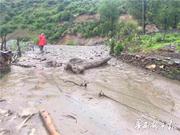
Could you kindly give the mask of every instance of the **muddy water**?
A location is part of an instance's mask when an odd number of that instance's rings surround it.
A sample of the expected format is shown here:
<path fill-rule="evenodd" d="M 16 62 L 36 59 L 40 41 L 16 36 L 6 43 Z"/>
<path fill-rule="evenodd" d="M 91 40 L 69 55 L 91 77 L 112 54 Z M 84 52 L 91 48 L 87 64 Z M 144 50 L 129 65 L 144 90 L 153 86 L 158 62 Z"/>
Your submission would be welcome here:
<path fill-rule="evenodd" d="M 25 110 L 30 110 L 30 112 L 37 112 L 40 110 L 47 110 L 51 115 L 57 128 L 62 135 L 147 135 L 178 135 L 180 131 L 176 128 L 180 128 L 180 83 L 177 81 L 170 80 L 126 64 L 113 58 L 106 66 L 86 71 L 83 75 L 74 75 L 63 70 L 64 63 L 65 63 L 71 58 L 77 57 L 92 60 L 107 56 L 108 52 L 107 48 L 103 46 L 80 47 L 56 46 L 48 46 L 44 55 L 38 54 L 38 51 L 26 53 L 24 57 L 22 57 L 20 61 L 26 63 L 30 62 L 37 67 L 35 68 L 23 68 L 15 66 L 12 67 L 12 71 L 2 79 L 0 81 L 0 98 L 7 100 L 4 102 L 0 102 L 0 109 L 8 109 L 13 112 L 12 116 L 4 117 L 0 117 L 0 130 L 5 129 L 9 131 L 8 134 L 19 135 L 25 135 L 33 132 L 36 135 L 47 134 L 38 115 L 37 114 L 28 121 L 26 126 L 18 130 L 18 125 L 24 120 L 19 117 Z M 52 68 L 46 68 L 45 65 L 46 61 L 55 59 L 57 61 L 62 63 L 62 67 Z M 86 88 L 78 86 L 71 82 L 72 81 L 78 84 L 86 82 L 87 86 Z M 105 96 L 101 97 L 97 96 L 101 91 Z M 46 60 L 40 60 L 45 58 Z"/>

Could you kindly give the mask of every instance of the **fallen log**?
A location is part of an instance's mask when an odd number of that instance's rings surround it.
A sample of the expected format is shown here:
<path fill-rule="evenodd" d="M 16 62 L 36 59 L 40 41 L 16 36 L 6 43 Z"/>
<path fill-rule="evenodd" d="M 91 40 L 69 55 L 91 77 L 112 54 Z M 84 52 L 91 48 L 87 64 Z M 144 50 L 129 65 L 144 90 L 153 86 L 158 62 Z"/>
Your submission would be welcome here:
<path fill-rule="evenodd" d="M 35 65 L 31 65 L 18 63 L 12 63 L 12 65 L 17 66 L 19 66 L 24 68 L 28 68 L 37 67 Z"/>
<path fill-rule="evenodd" d="M 78 74 L 82 73 L 86 70 L 92 68 L 100 67 L 101 66 L 105 64 L 107 64 L 107 62 L 112 58 L 108 57 L 107 58 L 103 58 L 99 60 L 90 62 L 88 62 L 79 58 L 74 58 L 69 60 L 69 61 L 65 67 L 65 70 L 68 70 L 73 72 L 74 73 Z"/>
<path fill-rule="evenodd" d="M 56 128 L 55 129 L 55 125 L 53 123 L 52 119 L 47 111 L 40 111 L 40 113 L 39 113 L 43 122 L 44 125 L 49 134 L 50 135 L 60 135 Z"/>

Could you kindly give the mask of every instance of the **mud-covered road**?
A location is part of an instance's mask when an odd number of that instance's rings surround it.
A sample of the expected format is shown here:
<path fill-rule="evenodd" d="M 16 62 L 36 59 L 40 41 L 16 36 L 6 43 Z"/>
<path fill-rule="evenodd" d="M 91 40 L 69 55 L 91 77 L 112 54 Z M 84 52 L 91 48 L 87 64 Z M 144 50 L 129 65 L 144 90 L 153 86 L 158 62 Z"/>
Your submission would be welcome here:
<path fill-rule="evenodd" d="M 20 63 L 32 65 L 36 67 L 27 68 L 16 66 L 12 66 L 12 71 L 5 76 L 0 81 L 0 135 L 47 135 L 46 131 L 38 114 L 39 110 L 44 110 L 48 111 L 53 119 L 56 126 L 61 135 L 180 135 L 180 82 L 168 79 L 118 61 L 114 58 L 112 58 L 108 65 L 93 69 L 87 70 L 83 75 L 77 75 L 64 71 L 64 67 L 70 58 L 78 57 L 89 61 L 99 59 L 108 56 L 108 49 L 104 46 L 46 46 L 44 54 L 39 54 L 38 50 L 28 52 L 20 59 Z M 57 67 L 48 67 L 46 62 L 55 61 L 60 65 Z M 33 113 L 34 114 L 25 124 L 21 125 L 24 119 Z M 87 83 L 87 87 L 82 87 L 75 84 Z M 101 91 L 105 96 L 100 97 L 98 96 Z"/>

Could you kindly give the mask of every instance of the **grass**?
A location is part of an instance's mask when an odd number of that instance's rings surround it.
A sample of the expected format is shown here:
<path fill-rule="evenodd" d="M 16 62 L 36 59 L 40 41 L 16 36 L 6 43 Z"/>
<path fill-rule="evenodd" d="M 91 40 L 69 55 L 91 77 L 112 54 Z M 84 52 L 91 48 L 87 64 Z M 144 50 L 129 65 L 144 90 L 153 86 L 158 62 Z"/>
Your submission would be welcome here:
<path fill-rule="evenodd" d="M 178 33 L 170 33 L 165 35 L 165 38 L 163 33 L 157 33 L 153 35 L 143 35 L 141 36 L 139 44 L 135 44 L 131 45 L 131 47 L 129 49 L 130 52 L 141 52 L 148 53 L 153 51 L 157 51 L 162 48 L 167 47 L 165 46 L 171 45 L 175 46 L 177 51 L 180 52 L 180 34 Z"/>
<path fill-rule="evenodd" d="M 73 40 L 68 40 L 66 44 L 69 45 L 73 46 L 77 45 L 77 42 Z"/>

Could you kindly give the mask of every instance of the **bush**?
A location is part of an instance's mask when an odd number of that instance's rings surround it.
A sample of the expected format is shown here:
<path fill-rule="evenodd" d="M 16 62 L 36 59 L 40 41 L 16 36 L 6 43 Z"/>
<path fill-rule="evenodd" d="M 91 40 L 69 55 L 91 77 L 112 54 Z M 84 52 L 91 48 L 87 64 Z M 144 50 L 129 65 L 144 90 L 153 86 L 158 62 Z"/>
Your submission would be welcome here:
<path fill-rule="evenodd" d="M 122 43 L 118 41 L 117 41 L 113 38 L 109 39 L 106 43 L 106 46 L 107 44 L 110 48 L 110 54 L 114 54 L 117 55 L 121 54 L 121 53 L 124 49 L 124 47 Z"/>
<path fill-rule="evenodd" d="M 60 21 L 69 21 L 72 17 L 71 13 L 69 11 L 65 11 L 61 14 Z"/>
<path fill-rule="evenodd" d="M 137 21 L 132 21 L 134 20 L 126 22 L 122 21 L 116 26 L 116 31 L 117 29 L 116 34 L 119 38 L 120 37 L 127 37 L 127 36 L 132 38 L 133 37 L 139 33 L 140 31 L 138 27 L 138 25 Z"/>
<path fill-rule="evenodd" d="M 112 38 L 108 40 L 107 43 L 107 44 L 110 48 L 110 54 L 114 54 L 114 48 L 116 44 L 116 42 L 114 38 Z"/>
<path fill-rule="evenodd" d="M 162 42 L 163 40 L 163 36 L 160 34 L 156 34 L 154 38 L 154 42 Z"/>
<path fill-rule="evenodd" d="M 114 49 L 115 56 L 116 55 L 120 55 L 121 53 L 124 49 L 124 48 L 123 44 L 119 42 L 120 43 L 116 43 L 116 45 Z"/>

